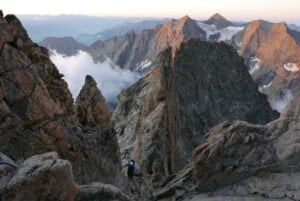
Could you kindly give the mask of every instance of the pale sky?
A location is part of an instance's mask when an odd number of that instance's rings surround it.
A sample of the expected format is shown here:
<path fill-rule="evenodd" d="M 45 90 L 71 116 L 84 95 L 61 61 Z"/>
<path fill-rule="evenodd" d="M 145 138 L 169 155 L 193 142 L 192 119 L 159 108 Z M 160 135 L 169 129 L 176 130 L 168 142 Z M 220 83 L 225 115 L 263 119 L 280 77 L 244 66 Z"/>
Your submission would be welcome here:
<path fill-rule="evenodd" d="M 206 18 L 217 12 L 218 12 L 229 19 L 255 19 L 262 18 L 267 20 L 284 21 L 300 21 L 300 0 L 1 0 L 0 7 L 5 13 L 24 14 L 56 15 L 63 14 L 78 14 L 104 16 L 157 17 L 179 17 L 184 15 L 188 15 L 194 18 Z"/>

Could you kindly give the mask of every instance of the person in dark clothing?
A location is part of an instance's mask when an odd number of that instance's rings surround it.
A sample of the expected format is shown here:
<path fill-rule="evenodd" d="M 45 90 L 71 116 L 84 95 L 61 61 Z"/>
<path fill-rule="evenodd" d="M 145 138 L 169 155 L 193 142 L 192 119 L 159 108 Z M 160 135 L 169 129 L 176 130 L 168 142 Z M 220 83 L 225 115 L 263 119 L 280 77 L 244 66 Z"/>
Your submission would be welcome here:
<path fill-rule="evenodd" d="M 3 18 L 4 16 L 3 12 L 4 11 L 0 10 L 0 18 Z"/>
<path fill-rule="evenodd" d="M 131 159 L 132 160 L 127 161 L 129 162 L 123 166 L 124 167 L 122 168 L 127 167 L 127 175 L 129 179 L 133 179 L 135 168 L 135 161 Z"/>

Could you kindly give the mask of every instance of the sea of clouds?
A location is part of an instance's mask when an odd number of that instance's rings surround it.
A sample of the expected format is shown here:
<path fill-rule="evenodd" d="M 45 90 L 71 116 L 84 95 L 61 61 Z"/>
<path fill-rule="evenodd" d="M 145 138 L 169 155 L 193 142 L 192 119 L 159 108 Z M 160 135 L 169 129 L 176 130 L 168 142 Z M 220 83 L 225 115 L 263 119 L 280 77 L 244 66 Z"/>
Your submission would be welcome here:
<path fill-rule="evenodd" d="M 283 91 L 282 92 L 281 97 L 271 100 L 270 103 L 271 107 L 281 113 L 282 113 L 288 104 L 292 101 L 293 97 L 293 96 L 290 90 L 285 90 Z"/>
<path fill-rule="evenodd" d="M 120 93 L 122 89 L 124 89 L 128 87 L 134 83 L 140 78 L 140 74 L 127 70 L 123 70 L 118 67 L 112 65 L 112 63 L 108 60 L 103 63 L 94 63 L 93 59 L 88 53 L 83 51 L 79 51 L 78 55 L 67 57 L 56 52 L 57 51 L 52 51 L 51 56 L 52 61 L 58 68 L 61 73 L 64 74 L 64 79 L 66 80 L 74 98 L 76 99 L 84 83 L 85 77 L 86 75 L 90 75 L 97 81 L 97 85 L 100 90 L 105 98 L 107 103 L 111 105 L 115 105 L 117 101 L 117 97 Z"/>

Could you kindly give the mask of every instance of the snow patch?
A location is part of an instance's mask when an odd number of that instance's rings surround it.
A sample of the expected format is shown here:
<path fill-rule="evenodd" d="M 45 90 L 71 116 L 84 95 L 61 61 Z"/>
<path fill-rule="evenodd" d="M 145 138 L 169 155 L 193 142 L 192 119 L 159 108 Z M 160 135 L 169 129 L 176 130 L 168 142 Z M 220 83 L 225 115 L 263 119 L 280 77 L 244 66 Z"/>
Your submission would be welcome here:
<path fill-rule="evenodd" d="M 294 63 L 288 63 L 284 64 L 284 69 L 291 72 L 295 72 L 299 71 L 299 67 Z"/>
<path fill-rule="evenodd" d="M 263 85 L 259 87 L 259 92 L 263 93 L 263 89 L 269 88 L 273 83 L 272 80 L 269 84 Z"/>
<path fill-rule="evenodd" d="M 263 89 L 268 88 L 273 84 L 272 80 L 270 83 L 262 86 Z"/>
<path fill-rule="evenodd" d="M 147 59 L 143 61 L 138 65 L 138 67 L 141 71 L 142 70 L 148 67 L 153 63 Z"/>
<path fill-rule="evenodd" d="M 217 40 L 220 41 L 231 40 L 233 36 L 244 29 L 244 27 L 240 26 L 229 26 L 224 28 L 218 29 L 217 29 L 215 25 L 212 25 L 206 24 L 202 22 L 197 22 L 198 26 L 206 32 L 206 37 L 208 40 L 210 36 L 215 34 L 220 33 L 220 38 Z"/>
<path fill-rule="evenodd" d="M 253 56 L 250 60 L 250 67 L 249 72 L 251 75 L 257 70 L 260 68 L 260 61 L 261 63 L 260 59 L 255 56 L 254 58 Z"/>

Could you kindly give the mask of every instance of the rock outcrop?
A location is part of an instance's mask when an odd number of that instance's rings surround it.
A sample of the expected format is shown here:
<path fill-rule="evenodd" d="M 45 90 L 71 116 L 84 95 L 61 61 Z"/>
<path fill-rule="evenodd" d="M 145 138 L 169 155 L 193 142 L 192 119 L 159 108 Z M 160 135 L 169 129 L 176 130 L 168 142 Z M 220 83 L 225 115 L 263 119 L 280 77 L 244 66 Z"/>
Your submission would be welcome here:
<path fill-rule="evenodd" d="M 63 75 L 59 73 L 56 67 L 50 60 L 46 49 L 35 44 L 31 41 L 18 19 L 12 15 L 8 15 L 0 21 L 0 133 L 0 151 L 13 159 L 18 163 L 22 163 L 26 159 L 34 155 L 52 151 L 56 151 L 64 159 L 70 160 L 73 164 L 73 169 L 76 181 L 80 183 L 84 183 L 94 181 L 108 182 L 113 183 L 120 173 L 120 153 L 114 129 L 103 129 L 107 125 L 101 125 L 91 128 L 80 124 L 74 114 L 74 110 L 73 99 L 65 81 L 62 79 Z"/>
<path fill-rule="evenodd" d="M 100 183 L 91 183 L 93 184 L 79 186 L 79 191 L 76 197 L 75 201 L 128 201 L 132 200 L 116 187 L 112 185 Z"/>
<path fill-rule="evenodd" d="M 235 50 L 224 43 L 214 43 L 204 42 L 195 39 L 182 44 L 180 48 L 173 54 L 171 47 L 160 55 L 160 65 L 135 84 L 120 94 L 118 106 L 112 116 L 113 125 L 117 132 L 122 155 L 122 159 L 132 158 L 136 160 L 145 176 L 150 176 L 149 181 L 157 183 L 169 175 L 178 171 L 191 159 L 192 151 L 203 139 L 205 134 L 210 128 L 223 121 L 240 119 L 256 123 L 266 123 L 277 118 L 278 114 L 269 107 L 265 96 L 257 92 L 257 86 L 252 80 L 242 58 L 238 56 Z"/>
<path fill-rule="evenodd" d="M 274 103 L 283 99 L 288 90 L 293 94 L 295 94 L 299 91 L 300 87 L 299 81 L 300 69 L 300 33 L 296 31 L 289 29 L 285 23 L 275 23 L 275 24 L 261 20 L 257 20 L 248 24 L 242 32 L 236 35 L 233 39 L 239 48 L 240 54 L 244 57 L 246 62 L 250 67 L 250 71 L 254 79 L 260 87 L 261 91 L 269 96 L 269 100 Z"/>
<path fill-rule="evenodd" d="M 80 92 L 76 100 L 75 107 L 76 111 L 76 115 L 80 123 L 85 126 L 94 127 L 101 126 L 104 128 L 110 128 L 111 126 L 108 108 L 105 102 L 105 100 L 101 93 L 101 91 L 97 88 L 97 84 L 93 77 L 89 75 L 87 75 L 85 79 L 85 83 Z"/>
<path fill-rule="evenodd" d="M 104 41 L 98 41 L 91 45 L 91 49 L 90 52 L 96 62 L 103 62 L 108 59 L 109 59 L 116 65 L 120 66 L 121 68 L 144 72 L 147 71 L 156 65 L 156 58 L 159 53 L 169 47 L 178 47 L 182 42 L 192 38 L 198 38 L 205 39 L 205 33 L 192 19 L 186 16 L 178 20 L 173 19 L 162 25 L 158 25 L 153 29 L 146 29 L 138 33 L 131 31 L 124 35 L 119 37 L 114 37 Z"/>
<path fill-rule="evenodd" d="M 106 201 L 130 201 L 131 199 L 119 189 L 112 185 L 100 183 L 95 183 L 84 185 L 76 185 L 72 173 L 72 166 L 70 162 L 59 158 L 57 152 L 50 152 L 40 155 L 36 155 L 24 161 L 16 170 L 2 165 L 0 165 L 0 172 L 1 176 L 0 183 L 0 195 L 1 201 L 41 201 L 39 200 L 48 201 Z M 14 162 L 1 154 L 1 158 L 10 163 Z M 5 168 L 11 172 L 5 171 L 6 175 L 3 175 Z"/>
<path fill-rule="evenodd" d="M 251 176 L 268 175 L 275 174 L 274 176 L 280 180 L 288 180 L 288 173 L 298 174 L 300 170 L 299 144 L 300 112 L 300 96 L 297 96 L 283 113 L 280 118 L 264 126 L 245 123 L 240 121 L 226 122 L 215 127 L 207 134 L 205 139 L 201 145 L 194 150 L 193 157 L 193 178 L 198 190 L 203 192 L 212 191 L 224 186 L 234 184 L 244 180 Z M 257 181 L 259 189 L 261 185 L 267 185 L 262 181 Z M 255 183 L 255 179 L 251 179 L 247 182 Z M 267 176 L 271 181 L 273 176 Z M 287 186 L 282 186 L 282 188 L 290 188 Z M 298 186 L 296 191 L 300 192 Z M 280 173 L 277 177 L 275 173 Z M 274 182 L 269 184 L 273 185 Z"/>
<path fill-rule="evenodd" d="M 153 199 L 157 201 L 175 200 L 194 201 L 238 201 L 242 200 L 249 201 L 292 201 L 300 199 L 300 184 L 299 180 L 300 176 L 299 138 L 300 118 L 300 106 L 299 108 L 300 95 L 298 95 L 288 106 L 282 114 L 280 118 L 265 125 L 256 125 L 241 121 L 231 121 L 220 124 L 211 129 L 206 135 L 205 139 L 195 150 L 193 154 L 193 163 L 188 165 L 182 170 L 174 175 L 170 176 L 164 184 L 158 189 L 154 193 Z"/>
<path fill-rule="evenodd" d="M 16 171 L 6 183 L 1 180 L 0 191 L 0 196 L 2 201 L 37 201 L 41 200 L 46 201 L 73 201 L 77 192 L 77 187 L 74 181 L 72 173 L 72 167 L 69 161 L 59 159 L 57 153 L 52 152 L 41 155 L 37 155 L 30 158 L 24 161 L 24 162 Z"/>
<path fill-rule="evenodd" d="M 89 48 L 86 46 L 78 42 L 72 37 L 47 37 L 42 41 L 38 44 L 40 45 L 47 48 L 51 50 L 55 50 L 58 53 L 67 56 L 73 56 L 79 53 L 80 50 L 84 51 L 88 51 Z"/>

